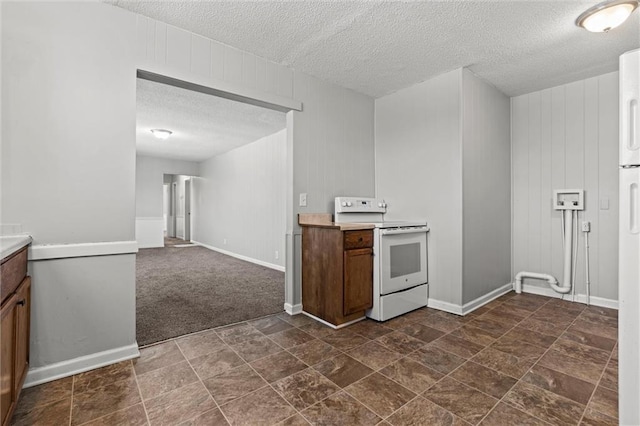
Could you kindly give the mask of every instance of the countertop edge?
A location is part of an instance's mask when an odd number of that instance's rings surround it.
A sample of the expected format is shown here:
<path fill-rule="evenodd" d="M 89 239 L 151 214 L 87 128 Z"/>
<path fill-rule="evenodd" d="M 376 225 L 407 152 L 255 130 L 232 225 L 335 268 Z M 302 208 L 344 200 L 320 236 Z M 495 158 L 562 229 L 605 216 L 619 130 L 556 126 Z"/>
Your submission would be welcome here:
<path fill-rule="evenodd" d="M 342 223 L 328 222 L 326 223 L 298 223 L 302 227 L 313 227 L 322 228 L 337 229 L 342 231 L 361 230 L 367 230 L 376 228 L 374 224 L 362 223 Z"/>
<path fill-rule="evenodd" d="M 18 251 L 32 243 L 33 240 L 31 236 L 27 235 L 10 235 L 6 236 L 0 236 L 0 248 L 1 260 L 3 261 Z"/>
<path fill-rule="evenodd" d="M 332 221 L 333 215 L 326 213 L 298 213 L 298 225 L 302 227 L 313 227 L 335 229 L 343 231 L 375 229 L 375 225 L 371 223 L 337 223 Z"/>

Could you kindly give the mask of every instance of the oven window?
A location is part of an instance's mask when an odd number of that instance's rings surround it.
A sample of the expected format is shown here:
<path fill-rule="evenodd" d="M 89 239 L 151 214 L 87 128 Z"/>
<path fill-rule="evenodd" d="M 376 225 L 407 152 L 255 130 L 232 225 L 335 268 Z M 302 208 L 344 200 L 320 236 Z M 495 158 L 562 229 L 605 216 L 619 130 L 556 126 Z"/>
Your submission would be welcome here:
<path fill-rule="evenodd" d="M 415 273 L 420 272 L 420 258 L 420 243 L 412 243 L 408 244 L 394 245 L 390 246 L 390 278 L 394 278 Z"/>

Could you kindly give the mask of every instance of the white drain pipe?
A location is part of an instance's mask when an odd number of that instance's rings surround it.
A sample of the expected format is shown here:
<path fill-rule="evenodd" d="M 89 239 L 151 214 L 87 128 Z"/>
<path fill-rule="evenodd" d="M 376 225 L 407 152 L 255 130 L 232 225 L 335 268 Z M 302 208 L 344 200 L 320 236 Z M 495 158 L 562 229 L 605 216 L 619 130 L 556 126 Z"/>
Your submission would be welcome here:
<path fill-rule="evenodd" d="M 572 262 L 573 258 L 572 254 L 573 248 L 573 210 L 564 210 L 564 272 L 563 281 L 564 285 L 560 286 L 556 278 L 549 274 L 521 271 L 516 276 L 516 293 L 521 293 L 522 289 L 522 282 L 523 278 L 530 278 L 546 280 L 552 289 L 561 294 L 567 294 L 571 291 L 572 285 Z"/>
<path fill-rule="evenodd" d="M 548 274 L 523 271 L 517 274 L 515 278 L 516 288 L 516 293 L 522 293 L 522 280 L 525 278 L 531 278 L 535 279 L 546 280 L 552 288 L 557 286 L 558 282 L 556 278 Z"/>

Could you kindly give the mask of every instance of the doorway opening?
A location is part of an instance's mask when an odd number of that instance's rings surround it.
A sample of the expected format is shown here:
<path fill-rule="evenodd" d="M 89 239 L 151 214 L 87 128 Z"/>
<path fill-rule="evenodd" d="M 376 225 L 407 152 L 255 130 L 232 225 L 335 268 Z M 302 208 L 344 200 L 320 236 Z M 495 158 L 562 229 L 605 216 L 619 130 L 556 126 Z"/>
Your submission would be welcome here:
<path fill-rule="evenodd" d="M 286 208 L 286 171 L 287 145 L 285 113 L 153 81 L 137 79 L 136 234 L 140 248 L 136 261 L 137 341 L 143 346 L 199 331 L 249 320 L 284 311 Z M 153 137 L 151 129 L 169 129 L 172 133 L 168 139 L 158 140 Z"/>
<path fill-rule="evenodd" d="M 163 204 L 164 246 L 185 247 L 193 245 L 191 242 L 191 182 L 192 176 L 167 174 L 163 174 Z"/>

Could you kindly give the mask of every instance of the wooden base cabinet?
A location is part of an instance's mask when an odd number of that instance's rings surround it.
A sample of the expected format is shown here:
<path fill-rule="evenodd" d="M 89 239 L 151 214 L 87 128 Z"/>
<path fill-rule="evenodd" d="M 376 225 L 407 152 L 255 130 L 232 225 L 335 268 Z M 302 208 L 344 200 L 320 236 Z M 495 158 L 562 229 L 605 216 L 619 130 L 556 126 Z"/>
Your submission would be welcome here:
<path fill-rule="evenodd" d="M 2 263 L 2 270 L 3 290 L 7 290 L 1 305 L 0 366 L 0 419 L 3 426 L 9 424 L 28 370 L 29 360 L 29 338 L 31 294 L 31 279 L 26 274 L 26 248 L 23 254 L 11 257 Z M 9 285 L 13 280 L 14 284 L 18 278 L 17 285 Z"/>
<path fill-rule="evenodd" d="M 304 311 L 329 323 L 337 326 L 363 317 L 366 309 L 371 308 L 373 303 L 373 230 L 344 231 L 339 229 L 322 227 L 304 226 L 302 237 L 302 303 Z"/>

